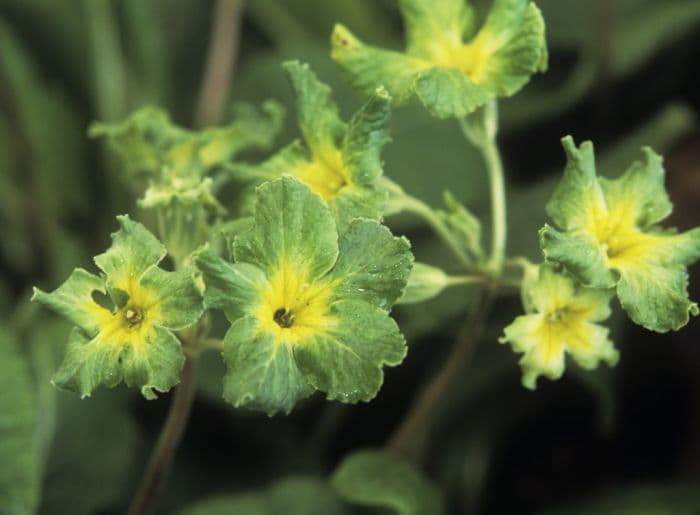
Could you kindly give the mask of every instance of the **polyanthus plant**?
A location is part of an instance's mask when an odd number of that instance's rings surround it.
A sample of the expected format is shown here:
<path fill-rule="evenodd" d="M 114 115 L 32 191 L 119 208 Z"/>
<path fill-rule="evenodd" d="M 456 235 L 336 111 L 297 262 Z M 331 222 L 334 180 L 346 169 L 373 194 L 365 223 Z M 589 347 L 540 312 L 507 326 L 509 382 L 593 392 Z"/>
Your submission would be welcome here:
<path fill-rule="evenodd" d="M 616 364 L 619 356 L 608 336 L 608 329 L 598 324 L 609 317 L 612 291 L 577 286 L 573 278 L 563 273 L 558 273 L 549 265 L 543 265 L 534 272 L 532 279 L 523 283 L 523 292 L 526 314 L 517 317 L 504 331 L 504 336 L 499 340 L 503 343 L 510 343 L 514 351 L 523 354 L 520 364 L 523 369 L 523 385 L 530 389 L 535 389 L 537 379 L 541 374 L 553 380 L 560 378 L 565 370 L 565 358 L 568 353 L 584 369 L 594 369 L 602 360 L 611 366 Z"/>
<path fill-rule="evenodd" d="M 283 65 L 291 83 L 296 99 L 297 120 L 305 145 L 296 140 L 266 161 L 257 165 L 236 165 L 231 168 L 236 177 L 251 180 L 267 180 L 290 174 L 303 182 L 326 201 L 341 229 L 346 226 L 356 217 L 380 219 L 386 202 L 386 193 L 377 189 L 376 182 L 382 173 L 381 149 L 389 141 L 388 128 L 391 100 L 386 90 L 379 86 L 370 93 L 369 99 L 347 124 L 340 119 L 337 106 L 332 100 L 330 88 L 319 80 L 307 65 L 292 60 Z"/>
<path fill-rule="evenodd" d="M 615 179 L 597 177 L 592 142 L 586 142 L 577 148 L 572 137 L 562 139 L 568 161 L 563 177 L 547 206 L 547 211 L 557 228 L 547 225 L 540 232 L 542 249 L 547 260 L 561 264 L 584 285 L 599 288 L 614 288 L 623 308 L 634 322 L 654 331 L 676 330 L 688 323 L 689 314 L 698 315 L 698 306 L 688 299 L 687 287 L 688 281 L 687 266 L 700 259 L 700 227 L 682 233 L 657 225 L 671 214 L 672 206 L 664 187 L 664 172 L 661 157 L 648 148 L 643 148 L 643 159 L 632 164 L 625 173 Z"/>
<path fill-rule="evenodd" d="M 78 392 L 83 397 L 89 396 L 97 386 L 113 387 L 123 380 L 128 386 L 138 387 L 147 399 L 155 398 L 154 391 L 165 392 L 179 382 L 179 374 L 185 360 L 178 337 L 172 332 L 187 328 L 199 320 L 203 312 L 202 297 L 193 279 L 192 270 L 167 271 L 157 266 L 166 254 L 165 247 L 143 226 L 126 216 L 118 216 L 120 229 L 112 235 L 112 245 L 106 252 L 95 257 L 95 262 L 103 274 L 98 276 L 77 268 L 64 284 L 49 294 L 35 288 L 32 299 L 45 305 L 68 319 L 76 325 L 71 334 L 64 361 L 53 380 L 55 386 Z"/>
<path fill-rule="evenodd" d="M 226 261 L 208 250 L 199 251 L 194 261 L 202 271 L 206 288 L 204 297 L 207 308 L 222 309 L 232 324 L 224 339 L 224 358 L 227 368 L 224 384 L 224 397 L 235 406 L 245 406 L 272 414 L 280 411 L 289 412 L 299 400 L 318 390 L 324 392 L 329 400 L 348 402 L 368 401 L 375 396 L 383 381 L 382 365 L 399 365 L 406 353 L 405 341 L 389 311 L 406 286 L 413 260 L 407 239 L 393 237 L 387 228 L 373 220 L 356 219 L 339 233 L 330 209 L 320 196 L 297 179 L 287 176 L 266 183 L 258 188 L 254 224 L 250 231 L 235 237 L 231 253 L 235 263 Z"/>
<path fill-rule="evenodd" d="M 535 72 L 546 70 L 547 54 L 544 33 L 544 23 L 539 9 L 530 0 L 495 0 L 483 25 L 477 30 L 476 14 L 467 0 L 399 0 L 399 6 L 405 23 L 407 43 L 405 53 L 376 48 L 363 43 L 342 25 L 337 25 L 332 36 L 332 57 L 341 66 L 352 85 L 368 96 L 380 85 L 386 87 L 396 103 L 401 104 L 415 98 L 439 118 L 464 117 L 492 99 L 512 95 L 521 89 Z"/>

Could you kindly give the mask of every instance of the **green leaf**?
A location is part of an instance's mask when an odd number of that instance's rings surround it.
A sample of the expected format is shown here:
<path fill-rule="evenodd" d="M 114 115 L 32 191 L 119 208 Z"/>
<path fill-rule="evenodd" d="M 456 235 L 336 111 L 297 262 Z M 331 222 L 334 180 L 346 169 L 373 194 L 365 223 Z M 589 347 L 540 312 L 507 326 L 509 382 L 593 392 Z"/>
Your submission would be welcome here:
<path fill-rule="evenodd" d="M 382 369 L 383 365 L 395 366 L 401 363 L 406 354 L 406 343 L 396 323 L 381 310 L 361 301 L 339 300 L 331 304 L 331 317 L 337 321 L 336 325 L 313 337 L 302 345 L 295 346 L 294 355 L 300 369 L 309 383 L 317 389 L 326 392 L 327 400 L 338 400 L 348 403 L 371 400 L 375 397 L 383 382 L 383 374 Z"/>
<path fill-rule="evenodd" d="M 407 239 L 394 237 L 386 227 L 374 221 L 358 219 L 354 221 L 340 239 L 338 259 L 332 274 L 338 282 L 335 293 L 339 297 L 360 299 L 388 311 L 402 294 L 409 277 L 413 262 L 413 257 L 410 251 L 410 244 Z"/>
<path fill-rule="evenodd" d="M 438 515 L 446 511 L 439 491 L 418 471 L 410 465 L 394 455 L 384 451 L 367 450 L 354 453 L 345 459 L 334 472 L 331 483 L 342 498 L 354 504 L 376 507 L 387 508 L 400 515 Z"/>
<path fill-rule="evenodd" d="M 313 391 L 296 364 L 291 346 L 279 343 L 272 332 L 262 330 L 257 319 L 252 316 L 246 316 L 235 321 L 224 338 L 224 359 L 227 365 L 227 371 L 224 381 L 224 398 L 236 407 L 244 406 L 266 412 L 270 416 L 280 411 L 287 415 L 299 400 L 309 396 Z"/>
<path fill-rule="evenodd" d="M 141 428 L 132 413 L 133 397 L 122 391 L 99 391 L 92 402 L 87 403 L 75 397 L 58 392 L 59 407 L 57 425 L 44 478 L 44 491 L 41 502 L 41 513 L 62 513 L 68 505 L 72 515 L 87 515 L 120 510 L 123 502 L 133 494 L 133 471 L 142 469 L 146 464 L 147 448 L 141 437 Z"/>
<path fill-rule="evenodd" d="M 434 115 L 441 118 L 464 117 L 493 98 L 513 95 L 527 83 L 531 75 L 546 68 L 547 54 L 544 37 L 544 24 L 541 14 L 535 5 L 527 0 L 498 0 L 494 3 L 483 27 L 474 35 L 472 11 L 462 2 L 448 1 L 436 8 L 434 3 L 427 0 L 401 1 L 400 6 L 406 22 L 408 41 L 405 54 L 377 49 L 364 44 L 344 27 L 336 25 L 332 38 L 332 58 L 341 66 L 355 88 L 367 96 L 379 85 L 386 87 L 398 106 L 415 97 Z"/>
<path fill-rule="evenodd" d="M 408 304 L 424 302 L 440 294 L 450 283 L 448 275 L 441 269 L 416 261 L 413 265 L 406 288 L 402 296 L 398 299 L 397 304 Z"/>
<path fill-rule="evenodd" d="M 234 254 L 236 261 L 251 263 L 261 267 L 268 275 L 279 268 L 281 260 L 286 259 L 295 262 L 304 262 L 309 273 L 308 279 L 312 280 L 321 277 L 331 269 L 338 255 L 337 232 L 328 208 L 320 197 L 298 181 L 290 177 L 284 177 L 264 184 L 257 189 L 257 200 L 255 214 L 255 225 L 251 231 L 236 237 L 234 244 Z"/>
<path fill-rule="evenodd" d="M 10 515 L 29 515 L 35 513 L 39 499 L 41 480 L 40 454 L 41 450 L 36 425 L 35 401 L 32 382 L 27 365 L 22 355 L 18 353 L 11 341 L 11 337 L 4 329 L 0 329 L 0 388 L 3 393 L 0 399 L 0 466 L 0 512 Z"/>
<path fill-rule="evenodd" d="M 276 515 L 282 513 L 289 515 L 342 515 L 348 511 L 325 481 L 309 477 L 291 477 L 280 480 L 264 490 L 234 495 L 222 496 L 199 502 L 179 512 L 178 515 L 228 515 L 232 514 L 241 515 Z"/>
<path fill-rule="evenodd" d="M 672 206 L 664 188 L 664 172 L 661 158 L 650 149 L 643 148 L 643 159 L 634 163 L 617 179 L 596 178 L 592 143 L 586 142 L 577 149 L 571 137 L 562 140 L 569 159 L 564 176 L 546 208 L 558 228 L 545 225 L 540 234 L 542 248 L 547 260 L 559 263 L 586 285 L 597 287 L 615 287 L 622 306 L 634 322 L 655 331 L 677 330 L 688 322 L 689 315 L 698 315 L 698 306 L 687 298 L 687 266 L 700 259 L 700 227 L 679 235 L 674 231 L 663 230 L 656 224 L 669 216 Z"/>

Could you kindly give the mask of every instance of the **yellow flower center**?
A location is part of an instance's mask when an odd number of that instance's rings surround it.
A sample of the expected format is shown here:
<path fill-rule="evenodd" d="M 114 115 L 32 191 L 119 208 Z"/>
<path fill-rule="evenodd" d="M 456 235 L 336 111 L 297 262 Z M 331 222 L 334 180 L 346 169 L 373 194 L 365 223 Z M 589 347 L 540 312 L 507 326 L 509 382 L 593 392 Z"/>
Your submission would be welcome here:
<path fill-rule="evenodd" d="M 308 279 L 308 272 L 302 267 L 286 262 L 281 265 L 279 269 L 259 291 L 261 301 L 253 312 L 264 329 L 274 333 L 278 343 L 284 342 L 292 344 L 302 343 L 315 333 L 324 332 L 336 323 L 330 313 L 330 301 L 334 285 L 329 281 L 323 280 L 311 283 Z"/>
<path fill-rule="evenodd" d="M 486 75 L 488 65 L 493 56 L 503 44 L 502 38 L 496 36 L 483 28 L 469 43 L 463 43 L 459 35 L 454 34 L 438 42 L 430 49 L 431 59 L 435 65 L 445 67 L 458 69 L 469 77 L 476 84 L 481 83 Z"/>
<path fill-rule="evenodd" d="M 313 191 L 321 195 L 326 200 L 331 200 L 338 194 L 341 189 L 351 183 L 349 176 L 343 163 L 342 156 L 339 150 L 333 148 L 314 156 L 312 161 L 307 162 L 301 165 L 292 172 L 295 176 L 307 185 Z"/>
<path fill-rule="evenodd" d="M 636 225 L 634 210 L 631 206 L 621 204 L 606 210 L 594 210 L 586 225 L 586 230 L 594 236 L 596 240 L 606 253 L 608 266 L 617 269 L 622 269 L 626 266 L 636 264 L 648 257 L 650 252 L 660 241 L 658 236 L 642 232 Z"/>

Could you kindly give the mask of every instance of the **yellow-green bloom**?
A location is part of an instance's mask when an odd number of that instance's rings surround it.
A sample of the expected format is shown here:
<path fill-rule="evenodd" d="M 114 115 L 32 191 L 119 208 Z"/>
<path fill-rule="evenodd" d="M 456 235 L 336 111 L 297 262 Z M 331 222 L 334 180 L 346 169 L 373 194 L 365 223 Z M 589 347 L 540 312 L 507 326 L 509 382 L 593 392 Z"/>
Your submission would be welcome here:
<path fill-rule="evenodd" d="M 687 266 L 700 259 L 700 227 L 682 233 L 657 225 L 671 213 L 672 205 L 664 186 L 664 171 L 661 157 L 648 148 L 643 148 L 643 159 L 634 163 L 624 174 L 615 179 L 600 178 L 596 176 L 593 145 L 585 141 L 578 149 L 570 136 L 562 140 L 568 159 L 563 178 L 546 207 L 556 227 L 546 225 L 540 232 L 542 250 L 547 260 L 561 264 L 584 285 L 601 288 L 615 288 L 622 306 L 634 322 L 654 331 L 677 330 L 688 322 L 689 314 L 698 315 L 698 306 L 688 299 L 687 287 L 688 281 Z"/>
<path fill-rule="evenodd" d="M 397 105 L 415 97 L 436 116 L 443 118 L 452 117 L 464 117 L 493 98 L 513 95 L 525 85 L 533 73 L 547 69 L 547 54 L 542 16 L 535 4 L 526 0 L 495 0 L 483 26 L 477 30 L 474 11 L 466 0 L 400 0 L 399 4 L 406 28 L 407 45 L 404 53 L 372 47 L 363 43 L 342 25 L 336 26 L 332 36 L 332 57 L 343 69 L 354 87 L 369 95 L 380 85 L 386 87 Z"/>
<path fill-rule="evenodd" d="M 254 165 L 237 164 L 231 167 L 232 174 L 241 179 L 258 181 L 274 179 L 286 175 L 293 175 L 326 201 L 341 231 L 356 217 L 380 219 L 386 202 L 386 193 L 377 187 L 376 183 L 382 172 L 381 149 L 389 141 L 388 128 L 390 113 L 390 97 L 384 88 L 377 88 L 366 102 L 347 124 L 340 119 L 337 106 L 331 96 L 331 89 L 317 78 L 308 65 L 294 60 L 283 64 L 295 93 L 297 120 L 304 142 L 296 140 L 262 163 Z"/>
<path fill-rule="evenodd" d="M 526 308 L 527 314 L 519 316 L 504 331 L 501 343 L 510 343 L 515 352 L 523 353 L 520 363 L 523 370 L 523 385 L 533 390 L 540 375 L 553 379 L 560 379 L 565 369 L 565 358 L 568 353 L 578 364 L 587 369 L 594 369 L 602 360 L 612 366 L 618 361 L 618 354 L 608 336 L 608 329 L 598 324 L 610 316 L 609 302 L 612 296 L 612 291 L 587 288 L 577 288 L 572 278 L 555 272 L 549 265 L 540 267 L 539 275 L 532 283 L 525 286 Z"/>
<path fill-rule="evenodd" d="M 204 249 L 195 255 L 195 262 L 202 271 L 205 284 L 205 305 L 223 310 L 232 325 L 224 338 L 224 358 L 227 368 L 224 384 L 224 397 L 233 404 L 261 410 L 271 414 L 291 411 L 297 401 L 317 390 L 324 392 L 329 400 L 348 402 L 368 401 L 375 396 L 383 381 L 383 366 L 400 364 L 406 352 L 405 341 L 389 311 L 406 286 L 413 259 L 407 239 L 395 237 L 377 221 L 357 218 L 340 233 L 328 206 L 321 197 L 297 179 L 285 177 L 258 186 L 254 223 L 251 229 L 234 237 L 232 252 L 235 263 L 231 263 Z"/>
<path fill-rule="evenodd" d="M 145 398 L 155 398 L 154 390 L 165 392 L 179 382 L 179 375 L 184 359 L 179 340 L 171 331 L 183 329 L 197 322 L 203 311 L 202 299 L 189 270 L 167 272 L 156 265 L 166 256 L 165 248 L 145 227 L 126 216 L 119 216 L 120 230 L 112 235 L 113 243 L 110 249 L 94 259 L 103 274 L 98 276 L 77 268 L 63 285 L 50 294 L 35 288 L 32 299 L 43 304 L 69 319 L 76 325 L 71 335 L 64 362 L 52 381 L 56 386 L 78 392 L 84 397 L 90 395 L 95 388 L 101 385 L 113 387 L 123 380 L 130 386 L 139 387 Z"/>

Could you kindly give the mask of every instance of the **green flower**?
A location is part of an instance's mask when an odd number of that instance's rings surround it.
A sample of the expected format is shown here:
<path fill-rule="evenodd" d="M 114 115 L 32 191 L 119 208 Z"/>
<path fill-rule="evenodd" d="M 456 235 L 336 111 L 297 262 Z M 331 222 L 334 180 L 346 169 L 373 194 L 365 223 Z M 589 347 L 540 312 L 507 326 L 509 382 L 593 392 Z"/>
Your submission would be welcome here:
<path fill-rule="evenodd" d="M 593 145 L 586 141 L 578 149 L 570 136 L 562 140 L 568 161 L 562 180 L 547 206 L 547 211 L 557 228 L 547 225 L 540 231 L 541 245 L 547 260 L 560 263 L 584 285 L 601 288 L 615 288 L 622 306 L 634 322 L 655 331 L 677 330 L 688 322 L 689 314 L 698 315 L 698 306 L 688 299 L 687 287 L 688 281 L 687 266 L 700 259 L 700 228 L 681 233 L 658 226 L 671 212 L 672 206 L 664 186 L 664 171 L 661 157 L 648 148 L 643 149 L 643 160 L 636 162 L 617 180 L 596 177 Z"/>
<path fill-rule="evenodd" d="M 144 227 L 127 216 L 119 216 L 120 230 L 112 235 L 113 243 L 109 250 L 94 259 L 103 274 L 99 277 L 81 269 L 76 269 L 64 284 L 50 294 L 35 288 L 32 299 L 43 304 L 72 321 L 77 326 L 72 331 L 65 359 L 53 381 L 56 386 L 78 392 L 85 398 L 98 386 L 114 387 L 123 380 L 130 386 L 140 387 L 145 398 L 155 398 L 154 390 L 165 392 L 179 382 L 179 373 L 184 361 L 179 340 L 172 332 L 192 325 L 198 321 L 203 311 L 201 296 L 189 271 L 168 272 L 156 266 L 166 255 L 165 247 Z"/>
<path fill-rule="evenodd" d="M 618 354 L 608 336 L 608 329 L 596 323 L 608 318 L 610 314 L 609 302 L 612 296 L 612 291 L 586 288 L 576 288 L 572 278 L 556 273 L 549 265 L 543 265 L 533 282 L 525 286 L 524 295 L 527 314 L 518 317 L 504 331 L 500 343 L 510 343 L 515 352 L 523 353 L 520 363 L 523 370 L 523 386 L 535 389 L 537 379 L 541 374 L 553 380 L 560 378 L 565 370 L 565 356 L 567 352 L 583 368 L 594 369 L 601 360 L 614 367 L 618 359 Z"/>
<path fill-rule="evenodd" d="M 213 168 L 226 164 L 241 151 L 252 148 L 267 149 L 272 142 L 281 125 L 283 112 L 280 106 L 273 102 L 263 103 L 262 114 L 246 104 L 237 105 L 234 111 L 234 119 L 229 125 L 193 131 L 174 125 L 166 112 L 154 107 L 146 107 L 134 112 L 124 121 L 112 124 L 96 123 L 90 129 L 91 137 L 107 137 L 110 144 L 122 158 L 129 172 L 144 174 L 159 183 L 161 175 L 177 177 L 201 177 Z"/>
<path fill-rule="evenodd" d="M 383 88 L 374 89 L 368 101 L 352 119 L 348 125 L 339 118 L 337 105 L 332 101 L 330 88 L 319 80 L 306 64 L 294 61 L 283 64 L 295 92 L 298 123 L 306 146 L 297 140 L 266 161 L 258 165 L 234 165 L 231 171 L 241 179 L 266 180 L 277 178 L 285 174 L 294 176 L 326 200 L 340 228 L 344 228 L 356 217 L 381 218 L 387 195 L 376 187 L 375 182 L 382 173 L 381 149 L 389 141 L 388 126 L 390 111 L 390 97 Z"/>
<path fill-rule="evenodd" d="M 264 183 L 258 188 L 254 227 L 235 238 L 232 251 L 236 264 L 228 263 L 207 250 L 198 253 L 194 260 L 202 271 L 206 287 L 205 305 L 223 310 L 232 324 L 224 339 L 224 358 L 228 370 L 224 380 L 224 397 L 236 406 L 246 406 L 273 414 L 280 411 L 289 412 L 299 400 L 318 390 L 325 392 L 328 399 L 350 402 L 367 401 L 375 396 L 383 381 L 382 365 L 398 365 L 407 353 L 404 338 L 388 312 L 405 287 L 413 261 L 407 240 L 393 237 L 387 228 L 373 220 L 357 219 L 339 236 L 331 212 L 320 196 L 291 176 Z"/>
<path fill-rule="evenodd" d="M 335 27 L 332 37 L 332 58 L 342 67 L 354 87 L 369 96 L 379 85 L 385 86 L 398 105 L 415 97 L 434 115 L 441 118 L 464 117 L 493 98 L 513 95 L 525 85 L 533 73 L 546 70 L 547 53 L 544 35 L 544 23 L 540 12 L 535 5 L 527 0 L 495 0 L 483 26 L 477 31 L 474 12 L 466 0 L 400 0 L 399 4 L 405 23 L 407 35 L 407 45 L 404 53 L 376 48 L 363 43 L 340 24 Z"/>

